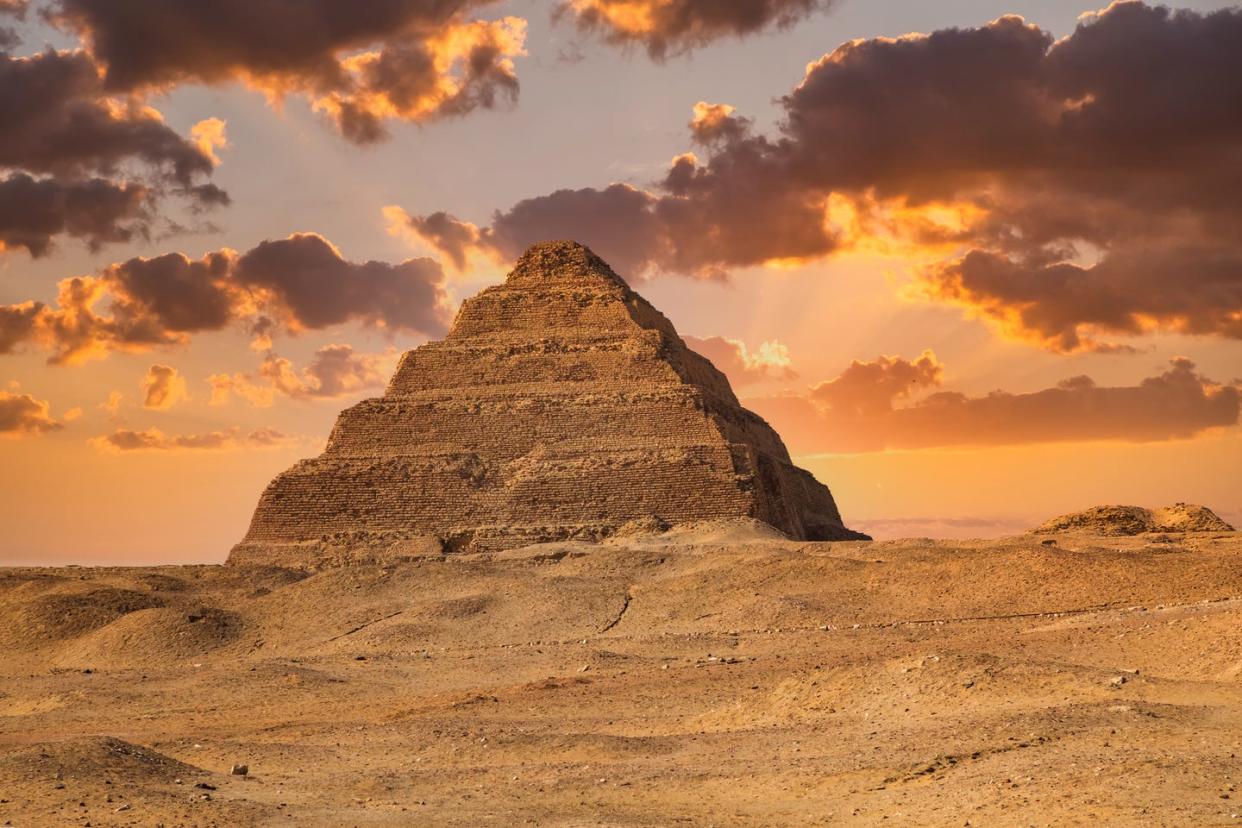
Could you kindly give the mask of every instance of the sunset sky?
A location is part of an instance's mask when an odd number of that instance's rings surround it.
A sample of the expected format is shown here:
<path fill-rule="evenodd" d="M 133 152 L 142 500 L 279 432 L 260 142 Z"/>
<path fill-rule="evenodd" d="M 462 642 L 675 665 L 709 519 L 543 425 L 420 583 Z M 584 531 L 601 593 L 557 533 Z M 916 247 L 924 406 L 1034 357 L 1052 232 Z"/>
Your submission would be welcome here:
<path fill-rule="evenodd" d="M 730 377 L 741 399 L 780 431 L 796 460 L 831 487 L 848 525 L 879 536 L 996 536 L 1020 531 L 1054 514 L 1106 503 L 1202 502 L 1237 524 L 1242 512 L 1242 8 L 1219 2 L 1185 2 L 1177 9 L 1126 1 L 1101 10 L 1062 0 L 444 0 L 0 0 L 0 564 L 219 562 L 243 534 L 260 491 L 279 470 L 321 449 L 338 410 L 381 391 L 401 352 L 443 334 L 459 301 L 498 279 L 529 242 L 570 237 L 593 247 Z"/>

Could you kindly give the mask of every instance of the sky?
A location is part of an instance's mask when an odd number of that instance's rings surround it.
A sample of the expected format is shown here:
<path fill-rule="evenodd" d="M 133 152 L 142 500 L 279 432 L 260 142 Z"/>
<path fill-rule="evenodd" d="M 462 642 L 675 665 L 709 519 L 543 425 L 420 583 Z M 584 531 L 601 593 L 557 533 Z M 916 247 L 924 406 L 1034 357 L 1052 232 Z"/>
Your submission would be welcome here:
<path fill-rule="evenodd" d="M 1105 503 L 1199 502 L 1242 522 L 1242 201 L 1242 9 L 1204 0 L 1172 8 L 1132 1 L 1099 8 L 1061 0 L 380 0 L 366 5 L 284 0 L 0 0 L 0 565 L 220 562 L 243 534 L 263 486 L 297 459 L 318 454 L 340 409 L 381 392 L 401 352 L 443 335 L 459 302 L 499 279 L 528 243 L 566 237 L 588 243 L 729 376 L 740 398 L 781 432 L 795 460 L 831 487 L 848 525 L 881 536 L 983 537 L 1017 533 L 1052 515 Z"/>

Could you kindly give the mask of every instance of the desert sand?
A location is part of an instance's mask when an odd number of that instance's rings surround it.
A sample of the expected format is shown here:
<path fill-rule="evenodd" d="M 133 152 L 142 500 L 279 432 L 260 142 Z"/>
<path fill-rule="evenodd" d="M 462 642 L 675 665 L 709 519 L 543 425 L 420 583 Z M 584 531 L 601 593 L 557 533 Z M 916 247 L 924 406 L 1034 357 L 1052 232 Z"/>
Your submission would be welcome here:
<path fill-rule="evenodd" d="M 756 525 L 718 524 L 595 544 L 558 543 L 484 554 L 434 555 L 406 562 L 308 571 L 252 566 L 0 570 L 0 824 L 27 825 L 1239 825 L 1242 804 L 1242 537 L 1232 531 L 1106 536 L 1078 532 L 987 541 L 794 542 Z"/>

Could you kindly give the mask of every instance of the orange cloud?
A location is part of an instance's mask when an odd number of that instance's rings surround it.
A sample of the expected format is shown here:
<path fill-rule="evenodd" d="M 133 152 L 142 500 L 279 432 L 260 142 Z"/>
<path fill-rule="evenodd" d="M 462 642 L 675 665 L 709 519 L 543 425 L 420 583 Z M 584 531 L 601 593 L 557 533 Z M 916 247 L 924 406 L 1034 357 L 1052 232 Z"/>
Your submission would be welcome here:
<path fill-rule="evenodd" d="M 641 43 L 653 58 L 662 59 L 669 54 L 683 53 L 726 37 L 741 37 L 775 27 L 788 27 L 818 11 L 833 6 L 833 0 L 562 0 L 556 14 L 569 16 L 584 30 L 602 32 L 610 43 Z"/>
<path fill-rule="evenodd" d="M 1167 248 L 1158 245 L 1145 250 L 1141 247 L 1111 254 L 1089 267 L 1067 262 L 1023 262 L 997 253 L 975 250 L 963 257 L 922 269 L 916 294 L 959 305 L 989 320 L 1007 337 L 1030 342 L 1057 352 L 1113 349 L 1100 335 L 1115 334 L 1137 336 L 1159 330 L 1242 339 L 1242 248 L 1216 242 L 1209 247 Z"/>
<path fill-rule="evenodd" d="M 142 383 L 144 394 L 144 407 L 153 410 L 167 410 L 188 398 L 186 382 L 176 369 L 165 365 L 156 364 L 149 368 Z"/>
<path fill-rule="evenodd" d="M 685 336 L 684 340 L 690 348 L 708 359 L 736 385 L 743 385 L 768 380 L 788 380 L 796 377 L 787 346 L 775 340 L 765 341 L 752 352 L 744 342 L 716 336 L 705 338 Z"/>
<path fill-rule="evenodd" d="M 51 417 L 49 403 L 35 398 L 28 394 L 20 394 L 0 391 L 0 435 L 15 437 L 41 434 L 50 431 L 58 430 L 64 427 L 62 423 Z"/>
<path fill-rule="evenodd" d="M 138 431 L 126 429 L 118 429 L 108 435 L 92 438 L 90 442 L 102 450 L 123 452 L 132 451 L 215 450 L 231 450 L 247 448 L 269 448 L 286 446 L 294 442 L 292 438 L 276 430 L 265 428 L 243 434 L 237 427 L 214 431 L 199 434 L 169 435 L 155 428 Z"/>
<path fill-rule="evenodd" d="M 272 353 L 266 355 L 256 373 L 215 374 L 207 379 L 212 389 L 211 404 L 216 405 L 227 403 L 231 394 L 236 393 L 253 405 L 263 407 L 271 406 L 277 393 L 302 400 L 339 398 L 384 385 L 392 372 L 397 355 L 395 351 L 379 354 L 358 354 L 348 344 L 333 344 L 319 348 L 308 365 L 300 370 L 289 360 Z"/>
<path fill-rule="evenodd" d="M 111 415 L 115 416 L 119 409 L 123 400 L 123 393 L 114 390 L 110 392 L 108 398 L 103 402 L 98 407 Z"/>
<path fill-rule="evenodd" d="M 210 159 L 214 165 L 219 165 L 220 161 L 216 151 L 230 146 L 226 133 L 226 122 L 220 118 L 212 117 L 200 121 L 193 125 L 190 131 L 191 140 L 203 155 Z"/>
<path fill-rule="evenodd" d="M 397 0 L 367 7 L 366 13 L 342 14 L 338 0 L 306 0 L 292 7 L 281 0 L 265 0 L 215 5 L 206 10 L 194 0 L 141 0 L 122 9 L 107 0 L 58 0 L 50 16 L 61 27 L 81 35 L 103 70 L 103 82 L 110 89 L 132 93 L 166 89 L 179 84 L 239 82 L 264 93 L 274 104 L 290 94 L 305 96 L 316 110 L 328 116 L 347 139 L 363 144 L 385 138 L 388 120 L 423 121 L 493 107 L 500 98 L 515 99 L 518 89 L 514 58 L 524 54 L 525 20 L 513 17 L 489 20 L 471 18 L 470 14 L 493 0 L 448 0 L 429 4 L 420 0 Z"/>
<path fill-rule="evenodd" d="M 855 362 L 837 378 L 814 386 L 805 394 L 747 399 L 746 405 L 770 421 L 796 454 L 863 452 L 955 446 L 980 446 L 1104 440 L 1143 442 L 1188 438 L 1209 430 L 1237 425 L 1242 404 L 1242 386 L 1219 384 L 1197 373 L 1189 359 L 1174 359 L 1169 369 L 1134 386 L 1102 387 L 1086 376 L 1072 377 L 1052 388 L 1029 393 L 994 392 L 978 398 L 954 392 L 938 392 L 916 399 L 920 392 L 940 386 L 944 369 L 929 350 L 915 361 L 886 356 L 871 362 Z"/>
<path fill-rule="evenodd" d="M 151 258 L 138 257 L 103 269 L 97 276 L 74 277 L 60 282 L 56 308 L 33 302 L 0 307 L 0 355 L 31 344 L 51 351 L 50 363 L 75 364 L 116 351 L 143 352 L 152 348 L 184 345 L 193 334 L 241 324 L 268 341 L 275 328 L 293 333 L 353 322 L 381 329 L 437 335 L 445 329 L 450 311 L 443 272 L 437 262 L 427 258 L 411 259 L 396 265 L 373 261 L 358 263 L 347 261 L 332 244 L 317 234 L 301 233 L 279 240 L 263 242 L 243 255 L 225 248 L 194 260 L 177 253 Z"/>

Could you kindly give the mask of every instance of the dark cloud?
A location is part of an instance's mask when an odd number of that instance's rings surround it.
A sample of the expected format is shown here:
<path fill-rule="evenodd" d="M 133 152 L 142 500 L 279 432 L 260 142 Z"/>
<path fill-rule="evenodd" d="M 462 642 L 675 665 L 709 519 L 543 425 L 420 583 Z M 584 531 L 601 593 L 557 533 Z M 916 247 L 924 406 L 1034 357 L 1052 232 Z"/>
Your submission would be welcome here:
<path fill-rule="evenodd" d="M 355 263 L 345 260 L 334 246 L 317 234 L 303 233 L 280 240 L 263 242 L 239 258 L 231 276 L 236 285 L 260 292 L 291 329 L 322 328 L 355 319 L 377 327 L 432 333 L 441 333 L 445 323 L 445 301 L 443 273 L 437 261 L 425 258 L 411 259 L 396 265 L 374 261 Z"/>
<path fill-rule="evenodd" d="M 589 244 L 631 277 L 660 272 L 715 278 L 736 267 L 806 261 L 868 245 L 934 265 L 917 271 L 927 297 L 962 304 L 1009 334 L 1058 351 L 1115 347 L 1102 338 L 1160 329 L 1238 338 L 1242 249 L 1242 52 L 1242 8 L 1204 14 L 1120 1 L 1082 21 L 1074 33 L 1060 40 L 1015 16 L 1006 16 L 981 27 L 849 42 L 810 65 L 801 83 L 781 100 L 785 115 L 773 134 L 762 135 L 727 106 L 699 103 L 689 130 L 698 151 L 674 158 L 664 178 L 643 190 L 625 185 L 560 191 L 520 202 L 481 227 L 444 215 L 409 218 L 410 228 L 460 262 L 474 252 L 505 260 L 534 240 L 571 237 Z"/>
<path fill-rule="evenodd" d="M 175 133 L 155 110 L 132 98 L 115 98 L 106 93 L 96 64 L 83 51 L 49 51 L 20 58 L 0 52 L 0 109 L 5 127 L 0 130 L 0 168 L 10 170 L 0 181 L 0 248 L 24 248 L 33 256 L 46 255 L 56 237 L 64 235 L 85 240 L 93 249 L 110 242 L 122 242 L 147 235 L 157 218 L 154 208 L 160 197 L 172 191 L 186 198 L 196 209 L 227 203 L 225 191 L 206 181 L 216 164 L 211 141 L 223 141 L 223 122 L 216 120 L 217 134 L 192 140 Z"/>
<path fill-rule="evenodd" d="M 28 394 L 18 394 L 0 391 L 0 435 L 17 436 L 36 434 L 63 428 L 63 424 L 51 417 L 49 403 L 37 399 Z"/>
<path fill-rule="evenodd" d="M 916 361 L 884 356 L 874 362 L 854 362 L 839 378 L 813 386 L 805 395 L 748 399 L 746 404 L 773 424 L 795 453 L 837 452 L 844 453 L 951 446 L 974 446 L 1108 440 L 1139 442 L 1188 438 L 1212 428 L 1233 426 L 1238 422 L 1242 396 L 1240 386 L 1218 384 L 1197 373 L 1192 361 L 1173 359 L 1169 369 L 1134 386 L 1102 387 L 1086 376 L 1073 377 L 1052 388 L 1030 393 L 993 392 L 979 398 L 953 392 L 936 392 L 904 405 L 896 404 L 941 383 L 942 368 L 929 351 Z"/>
<path fill-rule="evenodd" d="M 48 16 L 61 27 L 80 34 L 105 70 L 104 82 L 109 90 L 128 92 L 165 88 L 180 84 L 241 82 L 277 99 L 289 94 L 305 95 L 316 109 L 329 116 L 348 139 L 364 143 L 384 138 L 386 120 L 420 121 L 494 106 L 499 98 L 512 99 L 518 94 L 513 58 L 521 54 L 526 24 L 518 18 L 472 19 L 471 14 L 494 0 L 379 0 L 350 5 L 333 0 L 222 0 L 208 4 L 192 0 L 137 0 L 120 5 L 110 0 L 58 0 Z"/>
<path fill-rule="evenodd" d="M 149 190 L 141 185 L 95 178 L 78 181 L 62 181 L 49 178 L 37 179 L 19 171 L 0 179 L 0 250 L 22 248 L 35 258 L 49 253 L 54 238 L 64 235 L 85 240 L 93 251 L 108 242 L 124 242 L 145 235 L 150 217 L 148 206 Z"/>
<path fill-rule="evenodd" d="M 684 341 L 694 351 L 710 360 L 736 386 L 771 380 L 788 380 L 796 377 L 787 348 L 778 341 L 764 341 L 753 353 L 743 341 L 716 336 L 705 338 L 685 336 Z"/>
<path fill-rule="evenodd" d="M 1025 338 L 1036 340 L 1057 351 L 1071 351 L 1098 346 L 1089 333 L 1098 330 L 1139 336 L 1155 326 L 1183 333 L 1242 339 L 1242 246 L 1217 245 L 1209 248 L 1158 246 L 1145 250 L 1138 244 L 1086 266 L 1065 262 L 1047 264 L 1017 260 L 996 253 L 976 250 L 959 259 L 926 269 L 922 279 L 931 296 L 980 310 Z"/>
<path fill-rule="evenodd" d="M 211 174 L 214 160 L 193 142 L 170 129 L 155 110 L 135 100 L 109 97 L 95 63 L 82 51 L 49 51 L 27 57 L 0 55 L 0 111 L 5 113 L 6 128 L 0 132 L 0 165 L 38 173 L 73 174 L 114 172 L 126 161 L 137 161 L 158 172 L 161 178 L 190 192 L 197 178 Z"/>
<path fill-rule="evenodd" d="M 193 260 L 177 253 L 151 258 L 139 257 L 107 267 L 94 276 L 73 277 L 60 282 L 56 308 L 33 302 L 0 307 L 0 353 L 9 352 L 26 343 L 52 350 L 51 363 L 75 363 L 116 350 L 145 351 L 153 347 L 185 344 L 194 333 L 219 330 L 234 324 L 269 335 L 275 328 L 292 333 L 352 322 L 375 328 L 437 336 L 448 327 L 448 304 L 443 272 L 433 259 L 412 259 L 397 265 L 378 262 L 347 262 L 331 244 L 316 234 L 296 234 L 286 239 L 264 242 L 243 255 L 226 249 Z"/>
<path fill-rule="evenodd" d="M 683 53 L 727 37 L 741 37 L 772 28 L 787 27 L 833 5 L 834 0 L 563 0 L 557 7 L 557 16 L 571 17 L 581 29 L 602 32 L 608 41 L 616 43 L 639 43 L 657 60 L 671 54 Z"/>
<path fill-rule="evenodd" d="M 227 429 L 196 434 L 170 435 L 154 428 L 138 431 L 127 429 L 118 429 L 110 434 L 94 438 L 90 441 L 101 449 L 117 451 L 219 450 L 281 447 L 292 443 L 293 439 L 274 429 L 264 428 L 246 433 L 235 427 Z"/>
<path fill-rule="evenodd" d="M 493 215 L 490 226 L 480 228 L 450 216 L 406 217 L 409 229 L 456 261 L 465 261 L 472 253 L 508 262 L 533 243 L 551 238 L 572 238 L 588 245 L 626 277 L 635 279 L 661 272 L 720 279 L 730 267 L 757 265 L 776 260 L 823 256 L 838 245 L 824 221 L 824 195 L 813 196 L 794 181 L 767 138 L 751 135 L 749 122 L 732 116 L 718 118 L 718 105 L 698 104 L 691 130 L 713 159 L 729 157 L 728 174 L 704 165 L 690 152 L 675 159 L 659 188 L 650 191 L 619 183 L 600 189 L 562 190 L 526 200 Z"/>

